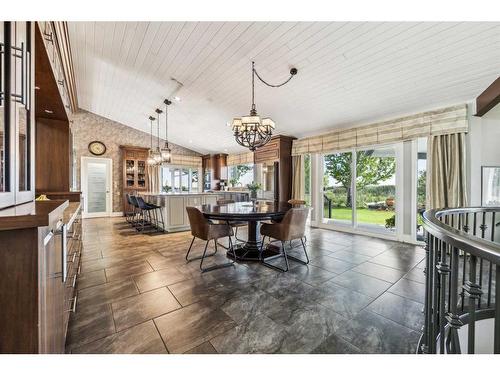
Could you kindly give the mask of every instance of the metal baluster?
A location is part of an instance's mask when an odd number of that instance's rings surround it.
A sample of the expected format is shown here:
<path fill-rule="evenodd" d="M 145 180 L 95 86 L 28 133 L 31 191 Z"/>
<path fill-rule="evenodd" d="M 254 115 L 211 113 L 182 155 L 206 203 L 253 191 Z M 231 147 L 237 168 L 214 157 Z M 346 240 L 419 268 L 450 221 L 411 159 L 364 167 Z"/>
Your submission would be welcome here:
<path fill-rule="evenodd" d="M 461 353 L 458 331 L 463 324 L 457 312 L 458 300 L 458 283 L 459 261 L 459 249 L 454 246 L 451 256 L 451 267 L 450 288 L 449 292 L 451 296 L 451 301 L 446 319 L 448 321 L 450 328 L 447 339 L 446 345 L 447 349 L 447 353 L 457 354 Z"/>
<path fill-rule="evenodd" d="M 433 282 L 432 303 L 432 340 L 431 353 L 436 353 L 436 345 L 437 329 L 439 322 L 439 315 L 438 317 L 439 309 L 439 296 L 440 288 L 438 275 L 437 268 L 437 260 L 439 257 L 439 241 L 436 237 L 433 245 L 434 251 L 433 250 L 432 266 L 431 271 L 433 275 L 432 278 Z"/>
<path fill-rule="evenodd" d="M 493 273 L 492 262 L 489 262 L 489 266 L 488 285 L 487 303 L 487 307 L 491 307 L 492 287 L 492 275 Z M 491 233 L 491 241 L 494 242 L 495 230 L 495 212 L 492 212 Z M 498 301 L 498 299 L 496 296 L 496 301 Z"/>
<path fill-rule="evenodd" d="M 438 273 L 440 278 L 439 283 L 439 323 L 440 345 L 440 353 L 443 354 L 445 353 L 445 312 L 446 308 L 445 304 L 446 296 L 446 278 L 450 272 L 450 268 L 446 262 L 447 258 L 448 244 L 440 240 L 439 243 L 440 253 L 440 260 L 436 267 Z"/>
<path fill-rule="evenodd" d="M 494 327 L 494 354 L 500 354 L 500 303 L 499 299 L 500 291 L 500 265 L 496 265 L 495 270 L 495 278 L 496 282 L 495 289 L 495 306 Z"/>
<path fill-rule="evenodd" d="M 425 247 L 426 257 L 426 264 L 424 272 L 426 276 L 426 283 L 424 305 L 424 338 L 422 341 L 421 349 L 422 353 L 429 353 L 430 343 L 432 338 L 431 333 L 431 312 L 430 314 L 431 299 L 432 297 L 430 292 L 432 283 L 432 272 L 428 271 L 432 269 L 431 260 L 432 253 L 433 237 L 430 233 L 426 232 L 426 243 Z"/>
<path fill-rule="evenodd" d="M 477 258 L 474 254 L 470 254 L 469 263 L 470 267 L 469 274 L 469 281 L 465 284 L 464 288 L 468 295 L 469 320 L 468 323 L 468 354 L 474 354 L 475 350 L 475 331 L 476 309 L 476 299 L 481 297 L 482 292 L 480 286 L 476 282 L 476 278 Z"/>

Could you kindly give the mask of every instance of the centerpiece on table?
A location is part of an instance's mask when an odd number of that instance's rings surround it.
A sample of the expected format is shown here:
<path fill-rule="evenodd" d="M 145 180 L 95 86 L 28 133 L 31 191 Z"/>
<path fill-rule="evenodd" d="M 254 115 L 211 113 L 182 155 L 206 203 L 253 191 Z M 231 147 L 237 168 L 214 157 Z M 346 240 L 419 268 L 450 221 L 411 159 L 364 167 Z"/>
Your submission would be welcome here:
<path fill-rule="evenodd" d="M 250 192 L 250 197 L 252 200 L 256 200 L 257 198 L 257 191 L 262 189 L 262 185 L 259 183 L 252 182 L 251 184 L 247 184 L 247 187 Z"/>

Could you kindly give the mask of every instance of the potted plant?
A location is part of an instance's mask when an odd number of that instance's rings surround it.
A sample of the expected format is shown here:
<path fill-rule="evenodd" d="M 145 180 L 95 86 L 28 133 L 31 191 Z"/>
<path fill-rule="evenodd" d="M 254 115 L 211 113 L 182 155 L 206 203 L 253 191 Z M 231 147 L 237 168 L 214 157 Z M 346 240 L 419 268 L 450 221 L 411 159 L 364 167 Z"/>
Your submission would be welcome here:
<path fill-rule="evenodd" d="M 250 198 L 255 199 L 257 198 L 257 192 L 259 189 L 260 191 L 262 187 L 260 183 L 258 183 L 252 182 L 251 184 L 247 184 L 247 187 L 250 192 Z"/>
<path fill-rule="evenodd" d="M 385 226 L 387 229 L 391 229 L 395 227 L 396 223 L 395 222 L 395 215 L 392 215 L 392 216 L 386 219 L 385 222 L 386 223 Z"/>

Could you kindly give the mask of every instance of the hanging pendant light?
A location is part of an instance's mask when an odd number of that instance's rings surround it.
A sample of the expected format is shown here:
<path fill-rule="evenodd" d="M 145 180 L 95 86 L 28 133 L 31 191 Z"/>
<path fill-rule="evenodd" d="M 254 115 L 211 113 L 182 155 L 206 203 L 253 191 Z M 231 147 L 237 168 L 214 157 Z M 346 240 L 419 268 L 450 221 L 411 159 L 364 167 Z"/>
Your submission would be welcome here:
<path fill-rule="evenodd" d="M 233 134 L 237 143 L 253 151 L 269 142 L 272 136 L 272 132 L 275 128 L 275 122 L 270 118 L 262 118 L 258 115 L 255 104 L 255 88 L 254 81 L 255 75 L 263 83 L 270 87 L 281 87 L 291 80 L 292 77 L 297 74 L 297 69 L 293 67 L 290 71 L 290 77 L 283 83 L 276 85 L 269 84 L 261 78 L 255 69 L 255 64 L 252 60 L 252 105 L 249 115 L 238 117 L 233 119 L 232 126 Z"/>
<path fill-rule="evenodd" d="M 155 111 L 157 114 L 157 145 L 154 153 L 154 157 L 155 163 L 159 165 L 160 164 L 162 163 L 162 159 L 160 147 L 160 136 L 159 131 L 160 125 L 159 120 L 160 116 L 163 111 L 157 108 Z"/>
<path fill-rule="evenodd" d="M 150 130 L 150 148 L 148 153 L 147 164 L 150 166 L 155 165 L 156 163 L 153 147 L 153 121 L 156 119 L 152 116 L 149 117 L 151 127 Z"/>
<path fill-rule="evenodd" d="M 163 163 L 171 163 L 171 151 L 169 147 L 168 138 L 168 106 L 173 102 L 169 101 L 171 100 L 165 99 L 164 103 L 165 105 L 165 143 L 163 147 L 160 152 L 161 154 L 161 158 Z"/>

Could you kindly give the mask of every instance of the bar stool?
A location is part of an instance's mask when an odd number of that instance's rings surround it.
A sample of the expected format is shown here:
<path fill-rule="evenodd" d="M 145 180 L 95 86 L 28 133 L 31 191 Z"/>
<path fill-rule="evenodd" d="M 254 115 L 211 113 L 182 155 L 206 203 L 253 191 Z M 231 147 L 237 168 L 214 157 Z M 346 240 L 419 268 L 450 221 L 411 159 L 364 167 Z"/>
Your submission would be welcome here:
<path fill-rule="evenodd" d="M 145 226 L 148 225 L 154 227 L 159 231 L 164 231 L 164 226 L 163 215 L 160 206 L 153 204 L 145 202 L 142 197 L 138 196 L 136 199 L 139 207 L 142 213 L 141 230 L 144 230 Z M 157 210 L 160 209 L 160 212 L 162 228 L 160 229 L 159 225 L 160 221 L 158 219 L 158 215 Z"/>
<path fill-rule="evenodd" d="M 128 208 L 131 209 L 129 208 L 133 209 L 131 211 L 127 211 L 124 213 L 126 218 L 126 221 L 131 224 L 135 220 L 136 212 L 136 208 L 133 202 L 132 201 L 130 194 L 127 193 L 126 196 L 127 202 L 129 206 Z"/>

